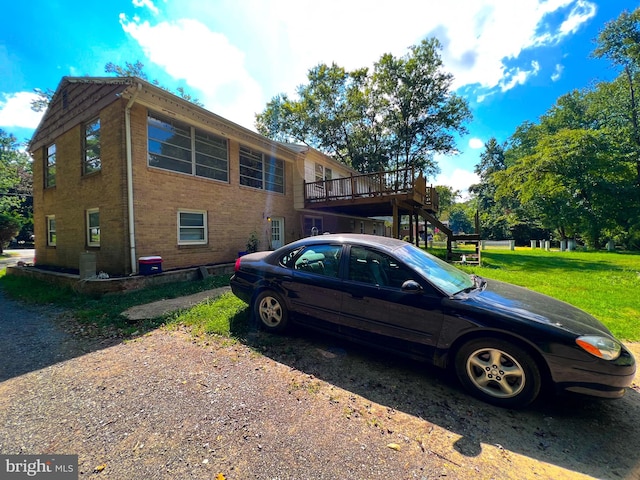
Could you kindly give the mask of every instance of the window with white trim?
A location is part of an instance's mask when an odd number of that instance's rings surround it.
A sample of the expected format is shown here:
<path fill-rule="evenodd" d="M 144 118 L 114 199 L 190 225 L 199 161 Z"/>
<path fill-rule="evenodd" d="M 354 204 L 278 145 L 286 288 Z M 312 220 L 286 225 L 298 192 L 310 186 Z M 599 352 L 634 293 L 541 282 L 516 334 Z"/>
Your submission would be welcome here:
<path fill-rule="evenodd" d="M 45 187 L 51 187 L 56 185 L 56 145 L 55 143 L 48 146 L 46 150 L 45 167 Z"/>
<path fill-rule="evenodd" d="M 207 211 L 181 210 L 178 213 L 178 245 L 199 245 L 208 243 L 207 224 Z"/>
<path fill-rule="evenodd" d="M 284 162 L 274 157 L 269 156 L 245 146 L 240 146 L 239 158 L 240 164 L 240 185 L 242 185 L 264 190 L 280 193 L 284 193 Z"/>
<path fill-rule="evenodd" d="M 56 232 L 56 222 L 55 215 L 50 215 L 46 217 L 47 235 L 47 246 L 56 246 L 57 239 Z"/>
<path fill-rule="evenodd" d="M 228 145 L 225 139 L 175 120 L 149 113 L 148 118 L 148 165 L 154 167 L 190 175 L 227 182 L 229 177 Z"/>
<path fill-rule="evenodd" d="M 84 149 L 83 174 L 89 174 L 101 170 L 101 157 L 100 134 L 100 119 L 98 118 L 85 124 Z"/>
<path fill-rule="evenodd" d="M 86 211 L 87 239 L 87 245 L 91 247 L 100 247 L 100 220 L 99 209 L 90 209 Z"/>

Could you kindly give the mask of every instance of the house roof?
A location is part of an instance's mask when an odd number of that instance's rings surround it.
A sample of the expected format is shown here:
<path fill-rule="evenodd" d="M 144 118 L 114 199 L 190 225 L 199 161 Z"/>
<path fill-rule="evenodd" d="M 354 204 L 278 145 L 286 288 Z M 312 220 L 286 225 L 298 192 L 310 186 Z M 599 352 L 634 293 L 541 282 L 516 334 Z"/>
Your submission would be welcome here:
<path fill-rule="evenodd" d="M 123 91 L 133 84 L 134 79 L 129 77 L 63 77 L 60 82 L 44 114 L 29 143 L 28 149 L 32 152 L 52 141 L 57 137 L 72 127 L 97 115 L 99 111 L 111 103 L 118 100 Z"/>

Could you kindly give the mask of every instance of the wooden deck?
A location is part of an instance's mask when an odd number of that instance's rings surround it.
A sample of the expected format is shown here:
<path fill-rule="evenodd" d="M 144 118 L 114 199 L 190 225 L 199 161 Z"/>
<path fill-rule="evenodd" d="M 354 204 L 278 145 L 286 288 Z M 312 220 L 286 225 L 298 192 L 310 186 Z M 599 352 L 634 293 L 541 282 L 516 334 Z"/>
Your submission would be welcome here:
<path fill-rule="evenodd" d="M 404 210 L 423 209 L 434 214 L 438 209 L 438 198 L 436 190 L 432 185 L 428 187 L 422 173 L 415 174 L 415 168 L 405 168 L 397 170 L 371 173 L 342 178 L 305 183 L 304 190 L 304 198 L 305 208 L 324 210 L 363 216 L 381 216 L 393 214 L 394 206 Z"/>

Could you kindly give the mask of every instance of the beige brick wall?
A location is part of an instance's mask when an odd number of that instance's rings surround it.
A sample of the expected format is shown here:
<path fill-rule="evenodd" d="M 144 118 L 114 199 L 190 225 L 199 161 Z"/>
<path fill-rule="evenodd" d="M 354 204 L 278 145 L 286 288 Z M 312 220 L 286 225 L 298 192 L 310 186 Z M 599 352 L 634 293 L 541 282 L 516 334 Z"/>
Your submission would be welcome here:
<path fill-rule="evenodd" d="M 97 269 L 112 273 L 122 272 L 125 230 L 126 224 L 123 218 L 126 206 L 123 202 L 124 169 L 123 102 L 118 101 L 104 109 L 100 114 L 101 128 L 101 171 L 88 175 L 82 175 L 82 169 L 84 124 L 77 125 L 56 138 L 56 186 L 44 189 L 44 168 L 46 154 L 42 150 L 34 152 L 34 227 L 36 238 L 36 263 L 78 269 L 80 253 L 89 251 L 96 253 Z M 86 211 L 97 207 L 100 211 L 101 243 L 100 248 L 87 246 L 86 233 Z M 47 247 L 46 215 L 56 215 L 57 247 Z"/>
<path fill-rule="evenodd" d="M 164 270 L 200 265 L 232 262 L 245 249 L 247 240 L 253 231 L 257 233 L 261 250 L 270 248 L 270 224 L 267 217 L 284 217 L 284 244 L 302 236 L 302 217 L 293 206 L 294 185 L 302 182 L 303 169 L 298 173 L 292 161 L 285 161 L 285 195 L 239 185 L 239 142 L 229 139 L 229 182 L 221 182 L 149 167 L 147 160 L 147 107 L 134 103 L 131 113 L 136 259 L 143 256 L 158 255 L 162 257 Z M 126 179 L 125 112 L 126 100 L 118 100 L 100 112 L 102 171 L 86 176 L 82 176 L 82 159 L 83 125 L 76 125 L 57 138 L 57 185 L 52 188 L 43 189 L 44 151 L 34 152 L 34 189 L 36 252 L 37 263 L 78 269 L 80 256 L 85 251 L 95 252 L 98 270 L 114 275 L 131 274 Z M 178 245 L 178 210 L 198 210 L 207 212 L 208 241 L 206 245 Z M 100 212 L 101 246 L 95 248 L 86 246 L 86 209 L 98 208 Z M 58 244 L 55 248 L 46 245 L 46 215 L 56 215 Z M 347 231 L 345 220 L 335 220 L 330 230 Z"/>
<path fill-rule="evenodd" d="M 229 140 L 229 183 L 221 182 L 149 167 L 147 163 L 147 108 L 136 105 L 132 110 L 134 173 L 134 195 L 136 246 L 136 257 L 157 255 L 162 257 L 164 270 L 190 266 L 234 261 L 239 251 L 245 250 L 246 241 L 252 232 L 256 232 L 260 241 L 260 249 L 268 249 L 270 236 L 268 216 L 284 216 L 285 230 L 285 243 L 300 237 L 296 213 L 293 207 L 293 164 L 285 162 L 285 195 L 239 186 L 239 143 Z M 198 210 L 207 212 L 208 240 L 207 245 L 178 245 L 178 210 Z"/>

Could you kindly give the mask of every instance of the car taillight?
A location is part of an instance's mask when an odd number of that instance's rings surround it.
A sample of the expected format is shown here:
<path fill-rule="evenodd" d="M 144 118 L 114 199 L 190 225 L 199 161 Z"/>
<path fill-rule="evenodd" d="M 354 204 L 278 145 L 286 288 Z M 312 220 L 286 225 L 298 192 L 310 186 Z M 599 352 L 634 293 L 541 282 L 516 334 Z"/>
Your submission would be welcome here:
<path fill-rule="evenodd" d="M 235 262 L 234 271 L 236 271 L 237 272 L 240 268 L 241 261 L 241 257 L 238 257 Z"/>

